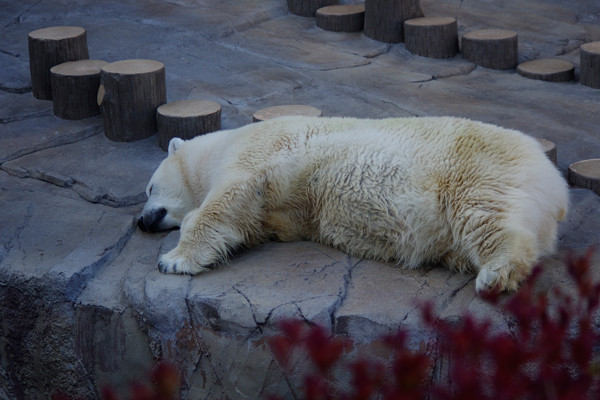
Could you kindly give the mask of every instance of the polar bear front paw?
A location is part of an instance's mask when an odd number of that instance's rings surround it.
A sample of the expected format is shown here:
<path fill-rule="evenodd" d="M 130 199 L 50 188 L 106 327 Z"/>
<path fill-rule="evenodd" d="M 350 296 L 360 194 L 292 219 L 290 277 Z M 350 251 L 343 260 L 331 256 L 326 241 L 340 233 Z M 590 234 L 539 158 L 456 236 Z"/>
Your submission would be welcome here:
<path fill-rule="evenodd" d="M 174 249 L 159 258 L 158 268 L 161 273 L 165 273 L 188 274 L 193 275 L 202 272 L 210 270 L 211 268 L 201 265 L 188 257 L 185 257 Z"/>

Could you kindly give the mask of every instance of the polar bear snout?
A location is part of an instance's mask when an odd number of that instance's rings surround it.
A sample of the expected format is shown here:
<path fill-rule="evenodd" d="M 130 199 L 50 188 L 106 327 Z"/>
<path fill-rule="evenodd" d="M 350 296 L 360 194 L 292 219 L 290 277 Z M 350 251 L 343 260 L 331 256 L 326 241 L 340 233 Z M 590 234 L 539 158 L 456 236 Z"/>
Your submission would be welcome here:
<path fill-rule="evenodd" d="M 170 228 L 163 228 L 162 223 L 164 219 L 167 214 L 167 210 L 164 208 L 158 208 L 146 212 L 142 212 L 137 222 L 138 227 L 143 231 L 148 232 L 157 232 L 164 231 Z"/>

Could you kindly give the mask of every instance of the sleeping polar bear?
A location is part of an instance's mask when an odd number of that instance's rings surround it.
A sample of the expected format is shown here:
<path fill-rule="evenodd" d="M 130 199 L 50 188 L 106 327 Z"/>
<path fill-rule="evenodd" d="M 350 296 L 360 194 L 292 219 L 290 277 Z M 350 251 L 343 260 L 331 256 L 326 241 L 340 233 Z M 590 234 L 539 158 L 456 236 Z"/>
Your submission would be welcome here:
<path fill-rule="evenodd" d="M 284 117 L 197 137 L 187 142 L 176 138 L 169 143 L 168 157 L 158 166 L 147 187 L 148 199 L 137 224 L 144 231 L 161 231 L 181 226 L 181 235 L 177 247 L 159 258 L 160 272 L 194 274 L 211 269 L 214 264 L 224 260 L 233 248 L 251 246 L 272 238 L 282 241 L 310 240 L 333 246 L 355 256 L 396 263 L 405 268 L 413 268 L 425 263 L 440 263 L 453 270 L 477 272 L 476 289 L 515 290 L 539 257 L 554 252 L 558 222 L 564 218 L 568 207 L 567 184 L 546 156 L 536 140 L 515 131 L 465 119 L 437 117 L 367 120 L 340 118 Z"/>

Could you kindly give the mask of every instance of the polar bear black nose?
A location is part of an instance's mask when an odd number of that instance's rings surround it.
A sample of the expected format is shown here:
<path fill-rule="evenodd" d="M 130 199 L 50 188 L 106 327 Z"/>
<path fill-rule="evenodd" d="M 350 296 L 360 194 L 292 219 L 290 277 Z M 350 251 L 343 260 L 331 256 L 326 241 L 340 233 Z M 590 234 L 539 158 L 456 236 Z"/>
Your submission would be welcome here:
<path fill-rule="evenodd" d="M 139 217 L 137 223 L 138 227 L 143 231 L 148 232 L 156 232 L 161 231 L 160 224 L 166 215 L 168 211 L 164 208 L 159 208 L 143 214 Z"/>

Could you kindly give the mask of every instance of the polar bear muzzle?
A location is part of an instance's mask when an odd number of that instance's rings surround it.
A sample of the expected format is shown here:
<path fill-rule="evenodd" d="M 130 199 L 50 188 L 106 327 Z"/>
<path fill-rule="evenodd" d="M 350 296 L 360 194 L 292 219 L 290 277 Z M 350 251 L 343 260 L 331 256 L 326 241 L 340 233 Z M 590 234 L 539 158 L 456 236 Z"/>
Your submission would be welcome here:
<path fill-rule="evenodd" d="M 157 208 L 159 209 L 154 209 L 147 212 L 143 212 L 140 216 L 137 222 L 138 227 L 143 231 L 148 232 L 157 232 L 164 231 L 170 229 L 162 227 L 161 224 L 167 214 L 167 210 L 164 208 Z"/>

